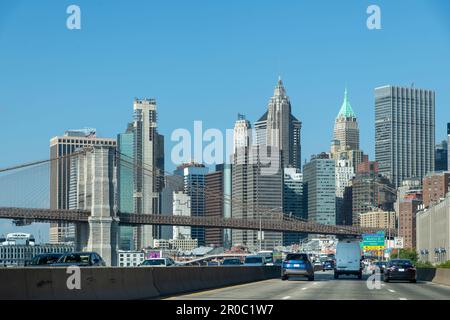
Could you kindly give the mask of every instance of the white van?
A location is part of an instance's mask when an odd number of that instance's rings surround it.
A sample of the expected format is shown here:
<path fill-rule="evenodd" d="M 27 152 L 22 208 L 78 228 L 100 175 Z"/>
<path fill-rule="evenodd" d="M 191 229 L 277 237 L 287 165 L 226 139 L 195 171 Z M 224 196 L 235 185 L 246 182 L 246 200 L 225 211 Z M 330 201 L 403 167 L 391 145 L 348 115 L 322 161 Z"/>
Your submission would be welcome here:
<path fill-rule="evenodd" d="M 358 276 L 358 280 L 362 278 L 362 270 L 361 259 L 362 255 L 359 242 L 360 241 L 353 240 L 341 240 L 337 243 L 336 250 L 336 256 L 335 254 L 336 262 L 334 272 L 334 278 L 337 279 L 341 275 L 354 275 Z"/>

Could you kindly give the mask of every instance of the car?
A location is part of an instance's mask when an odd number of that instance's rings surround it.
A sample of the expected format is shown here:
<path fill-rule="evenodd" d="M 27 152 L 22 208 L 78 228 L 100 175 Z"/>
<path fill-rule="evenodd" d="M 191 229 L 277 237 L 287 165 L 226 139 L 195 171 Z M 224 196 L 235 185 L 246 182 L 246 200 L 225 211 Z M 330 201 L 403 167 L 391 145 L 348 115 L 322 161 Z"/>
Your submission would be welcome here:
<path fill-rule="evenodd" d="M 336 261 L 334 271 L 334 278 L 338 279 L 340 275 L 357 275 L 358 279 L 362 279 L 362 273 L 363 269 L 361 261 L 362 257 L 360 245 L 358 241 L 351 239 L 344 240 L 339 241 L 336 246 Z"/>
<path fill-rule="evenodd" d="M 170 258 L 151 258 L 143 261 L 139 266 L 146 267 L 165 267 L 174 266 L 175 264 L 174 260 Z"/>
<path fill-rule="evenodd" d="M 384 270 L 384 282 L 388 282 L 392 280 L 407 280 L 412 283 L 416 283 L 416 269 L 414 265 L 411 260 L 407 259 L 393 259 L 388 262 Z"/>
<path fill-rule="evenodd" d="M 264 266 L 266 265 L 266 261 L 265 257 L 258 255 L 250 255 L 245 257 L 244 264 L 246 266 Z"/>
<path fill-rule="evenodd" d="M 386 266 L 387 262 L 385 261 L 377 261 L 372 264 L 372 274 L 375 274 L 378 268 L 380 273 L 384 273 L 384 270 Z"/>
<path fill-rule="evenodd" d="M 227 258 L 223 260 L 222 265 L 225 266 L 231 266 L 240 265 L 242 264 L 240 259 L 238 258 Z"/>
<path fill-rule="evenodd" d="M 91 266 L 89 267 L 96 266 L 105 266 L 106 264 L 102 258 L 95 252 L 75 252 L 73 253 L 67 253 L 62 255 L 55 263 L 51 264 L 51 266 Z"/>
<path fill-rule="evenodd" d="M 288 254 L 283 262 L 281 270 L 281 280 L 288 280 L 289 276 L 302 276 L 307 277 L 309 281 L 314 281 L 314 267 L 309 258 L 307 254 L 303 253 L 292 253 Z"/>
<path fill-rule="evenodd" d="M 320 260 L 316 260 L 313 262 L 313 266 L 314 270 L 321 270 L 322 268 L 322 262 Z"/>
<path fill-rule="evenodd" d="M 327 260 L 323 262 L 322 267 L 323 272 L 325 272 L 327 270 L 334 270 L 335 264 L 334 260 Z"/>
<path fill-rule="evenodd" d="M 33 266 L 31 267 L 40 266 L 49 266 L 57 261 L 62 255 L 62 253 L 46 253 L 44 254 L 38 254 L 33 257 L 31 261 L 26 264 L 26 266 Z"/>

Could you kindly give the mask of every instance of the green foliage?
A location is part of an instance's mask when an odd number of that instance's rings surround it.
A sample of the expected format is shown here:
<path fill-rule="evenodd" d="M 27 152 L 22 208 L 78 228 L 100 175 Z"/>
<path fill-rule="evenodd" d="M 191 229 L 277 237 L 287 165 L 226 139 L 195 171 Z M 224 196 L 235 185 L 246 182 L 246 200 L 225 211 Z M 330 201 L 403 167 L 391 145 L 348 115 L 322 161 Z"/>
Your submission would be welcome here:
<path fill-rule="evenodd" d="M 435 268 L 435 266 L 434 266 L 428 261 L 425 262 L 419 261 L 416 263 L 416 267 L 419 268 Z"/>
<path fill-rule="evenodd" d="M 436 266 L 439 268 L 450 268 L 450 260 L 447 261 Z"/>
<path fill-rule="evenodd" d="M 407 259 L 411 260 L 414 264 L 416 264 L 418 260 L 418 255 L 415 249 L 400 249 L 400 253 L 398 255 L 398 251 L 394 250 L 392 253 L 390 258 L 393 259 L 398 259 L 396 258 L 403 259 Z"/>

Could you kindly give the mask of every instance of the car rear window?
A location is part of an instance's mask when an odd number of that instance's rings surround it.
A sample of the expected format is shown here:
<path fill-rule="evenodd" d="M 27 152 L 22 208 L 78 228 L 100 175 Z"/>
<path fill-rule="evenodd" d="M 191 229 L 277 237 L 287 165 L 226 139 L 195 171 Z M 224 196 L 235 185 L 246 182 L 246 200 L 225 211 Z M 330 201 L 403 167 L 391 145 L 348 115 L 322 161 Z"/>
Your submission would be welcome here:
<path fill-rule="evenodd" d="M 401 267 L 412 266 L 412 265 L 411 261 L 407 260 L 393 260 L 395 261 L 391 261 L 391 265 Z"/>
<path fill-rule="evenodd" d="M 308 261 L 308 258 L 306 254 L 289 254 L 286 256 L 286 260 L 291 260 L 304 261 Z"/>

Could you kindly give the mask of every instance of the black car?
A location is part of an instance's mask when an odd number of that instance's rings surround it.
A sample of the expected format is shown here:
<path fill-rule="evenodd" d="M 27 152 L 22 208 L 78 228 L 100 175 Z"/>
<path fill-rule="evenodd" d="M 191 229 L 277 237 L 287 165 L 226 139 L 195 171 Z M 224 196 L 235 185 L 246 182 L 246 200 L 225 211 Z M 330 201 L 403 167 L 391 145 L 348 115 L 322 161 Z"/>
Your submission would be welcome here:
<path fill-rule="evenodd" d="M 95 252 L 77 252 L 73 253 L 68 253 L 61 256 L 56 263 L 53 263 L 52 266 L 104 266 L 106 265 L 103 259 Z"/>
<path fill-rule="evenodd" d="M 59 253 L 46 253 L 44 254 L 38 254 L 34 256 L 32 260 L 28 263 L 25 265 L 30 266 L 48 266 L 56 262 L 63 254 Z"/>
<path fill-rule="evenodd" d="M 407 280 L 413 283 L 417 282 L 416 281 L 416 269 L 411 260 L 403 259 L 397 259 L 393 260 L 390 260 L 387 264 L 384 270 L 384 282 L 388 282 L 391 280 Z"/>

